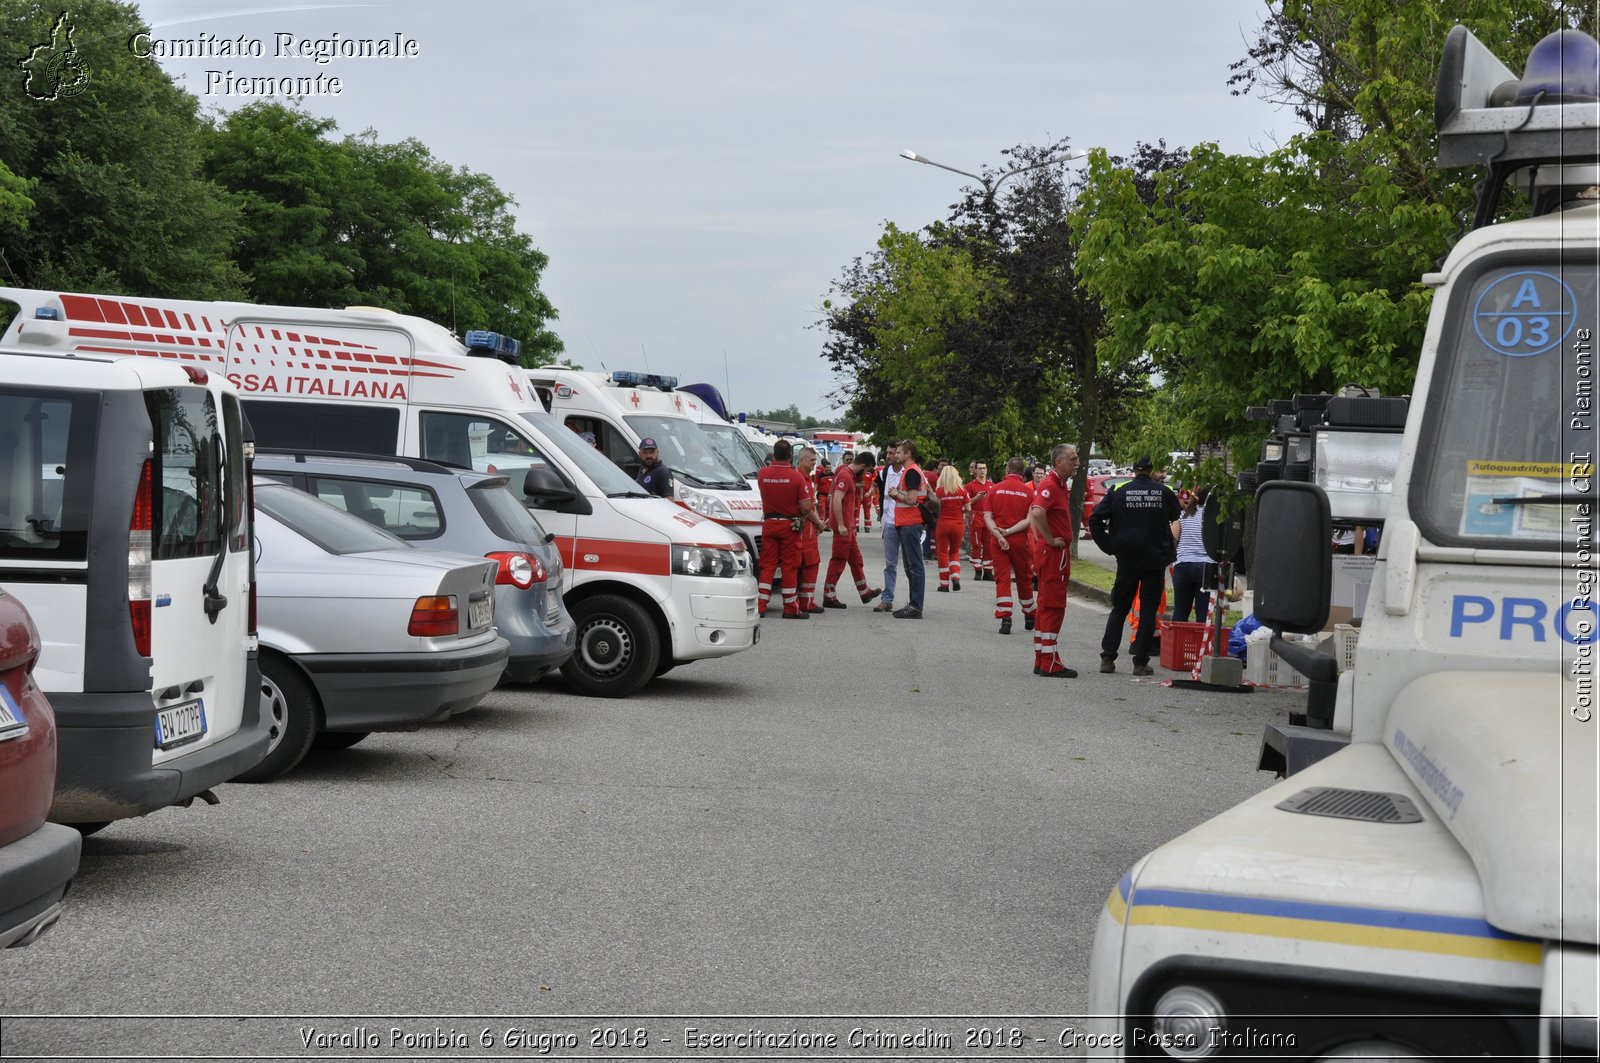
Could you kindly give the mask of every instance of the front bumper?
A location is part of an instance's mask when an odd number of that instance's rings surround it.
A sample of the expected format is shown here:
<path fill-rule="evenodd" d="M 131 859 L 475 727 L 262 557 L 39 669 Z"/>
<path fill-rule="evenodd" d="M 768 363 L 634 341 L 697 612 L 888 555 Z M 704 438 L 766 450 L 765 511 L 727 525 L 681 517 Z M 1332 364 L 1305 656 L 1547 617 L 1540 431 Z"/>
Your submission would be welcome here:
<path fill-rule="evenodd" d="M 36 831 L 0 849 L 0 941 L 0 948 L 28 945 L 60 916 L 62 901 L 78 869 L 82 835 L 72 828 L 46 822 Z"/>
<path fill-rule="evenodd" d="M 465 649 L 399 653 L 298 655 L 291 658 L 307 673 L 323 706 L 325 731 L 360 731 L 409 730 L 469 709 L 495 686 L 508 661 L 509 643 L 498 635 L 492 642 Z"/>

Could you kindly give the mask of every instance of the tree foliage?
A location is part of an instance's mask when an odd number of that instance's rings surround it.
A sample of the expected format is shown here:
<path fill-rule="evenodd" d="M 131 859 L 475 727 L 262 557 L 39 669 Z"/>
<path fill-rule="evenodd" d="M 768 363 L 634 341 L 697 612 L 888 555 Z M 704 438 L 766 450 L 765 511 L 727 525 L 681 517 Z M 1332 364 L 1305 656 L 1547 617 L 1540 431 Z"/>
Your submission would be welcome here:
<path fill-rule="evenodd" d="M 80 0 L 65 21 L 59 8 L 16 0 L 0 0 L 1 56 L 12 76 L 0 77 L 0 166 L 10 173 L 0 181 L 0 279 L 17 286 L 99 290 L 196 298 L 229 298 L 244 294 L 244 276 L 229 254 L 239 226 L 239 211 L 227 193 L 200 173 L 201 122 L 194 97 L 178 88 L 154 61 L 134 57 L 126 42 L 142 27 L 135 7 L 112 0 Z M 78 75 L 70 84 L 46 81 L 44 72 L 63 63 Z"/>
<path fill-rule="evenodd" d="M 333 141 L 334 123 L 276 103 L 257 103 L 235 112 L 219 123 L 207 144 L 206 171 L 241 195 L 247 232 L 235 253 L 251 277 L 251 296 L 259 301 L 297 305 L 374 305 L 422 316 L 456 329 L 491 328 L 523 339 L 527 364 L 548 364 L 563 348 L 548 326 L 557 313 L 537 285 L 548 260 L 516 226 L 509 210 L 515 203 L 488 176 L 445 164 L 414 138 L 386 145 L 372 131 Z"/>
<path fill-rule="evenodd" d="M 1257 67 L 1235 83 L 1292 105 L 1312 127 L 1265 156 L 1236 156 L 1202 144 L 1185 166 L 1159 176 L 1156 196 L 1141 195 L 1131 174 L 1101 153 L 1094 155 L 1073 217 L 1083 282 L 1104 303 L 1108 325 L 1099 356 L 1110 365 L 1147 353 L 1171 390 L 1192 442 L 1259 436 L 1242 419 L 1244 406 L 1300 391 L 1330 390 L 1352 382 L 1399 394 L 1411 390 L 1431 296 L 1418 279 L 1442 256 L 1471 201 L 1470 180 L 1433 168 L 1432 100 L 1440 50 L 1449 27 L 1460 19 L 1511 62 L 1543 35 L 1575 20 L 1566 5 L 1539 0 L 1423 0 L 1403 4 L 1380 0 L 1284 0 L 1275 6 L 1250 57 Z"/>

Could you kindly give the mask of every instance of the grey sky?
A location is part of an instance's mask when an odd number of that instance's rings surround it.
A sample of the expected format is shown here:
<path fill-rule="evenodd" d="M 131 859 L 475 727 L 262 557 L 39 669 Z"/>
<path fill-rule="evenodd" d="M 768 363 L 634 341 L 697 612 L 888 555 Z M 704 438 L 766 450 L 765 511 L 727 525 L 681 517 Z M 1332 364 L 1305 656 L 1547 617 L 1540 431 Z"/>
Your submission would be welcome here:
<path fill-rule="evenodd" d="M 355 5 L 152 0 L 139 5 L 157 40 L 193 41 L 203 33 L 260 41 L 265 57 L 161 60 L 208 107 L 233 108 L 253 97 L 223 93 L 208 69 L 246 77 L 337 76 L 343 92 L 304 98 L 303 106 L 354 133 L 370 127 L 386 142 L 415 136 L 444 161 L 489 174 L 517 200 L 520 226 L 551 259 L 542 286 L 561 314 L 554 326 L 573 358 L 589 368 L 649 369 L 724 386 L 736 410 L 796 405 L 825 416 L 834 379 L 819 355 L 823 334 L 813 327 L 829 282 L 855 256 L 871 249 L 886 219 L 913 230 L 945 215 L 965 178 L 898 158 L 907 148 L 968 171 L 1000 162 L 1003 147 L 1070 137 L 1074 145 L 1128 152 L 1139 139 L 1186 147 L 1210 139 L 1237 153 L 1270 148 L 1293 132 L 1293 116 L 1226 90 L 1227 64 L 1242 57 L 1266 8 L 1262 0 L 1150 1 L 1127 5 L 1071 0 L 997 0 L 989 4 L 866 0 L 796 3 L 459 0 L 455 3 L 391 0 Z M 303 38 L 407 37 L 418 42 L 416 58 L 273 59 L 279 32 Z"/>

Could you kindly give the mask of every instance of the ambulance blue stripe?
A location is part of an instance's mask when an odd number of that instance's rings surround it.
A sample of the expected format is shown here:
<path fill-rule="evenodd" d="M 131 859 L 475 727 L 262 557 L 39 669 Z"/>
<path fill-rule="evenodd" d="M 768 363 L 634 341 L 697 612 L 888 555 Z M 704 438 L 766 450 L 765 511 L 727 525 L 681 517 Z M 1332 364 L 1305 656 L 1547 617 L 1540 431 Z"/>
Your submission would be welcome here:
<path fill-rule="evenodd" d="M 1118 887 L 1130 907 L 1168 907 L 1307 920 L 1311 921 L 1438 933 L 1519 942 L 1531 942 L 1539 940 L 1501 931 L 1480 919 L 1371 908 L 1365 908 L 1263 898 L 1253 898 L 1169 889 L 1140 889 L 1128 900 L 1129 879 L 1126 875 Z"/>

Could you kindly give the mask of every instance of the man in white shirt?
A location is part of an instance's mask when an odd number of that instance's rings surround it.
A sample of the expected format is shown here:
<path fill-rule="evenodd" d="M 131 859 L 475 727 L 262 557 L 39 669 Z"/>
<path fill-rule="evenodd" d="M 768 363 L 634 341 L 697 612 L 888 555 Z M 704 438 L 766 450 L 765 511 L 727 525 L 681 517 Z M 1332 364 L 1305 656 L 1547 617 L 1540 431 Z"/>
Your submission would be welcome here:
<path fill-rule="evenodd" d="M 886 463 L 880 475 L 882 505 L 881 517 L 885 562 L 884 582 L 882 595 L 872 612 L 892 613 L 900 551 L 899 532 L 894 519 L 894 509 L 897 504 L 892 496 L 898 488 L 904 464 L 904 459 L 899 444 L 889 444 L 885 458 Z"/>

